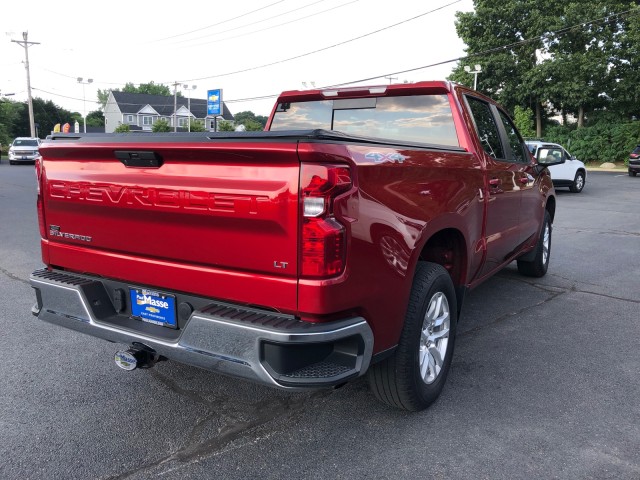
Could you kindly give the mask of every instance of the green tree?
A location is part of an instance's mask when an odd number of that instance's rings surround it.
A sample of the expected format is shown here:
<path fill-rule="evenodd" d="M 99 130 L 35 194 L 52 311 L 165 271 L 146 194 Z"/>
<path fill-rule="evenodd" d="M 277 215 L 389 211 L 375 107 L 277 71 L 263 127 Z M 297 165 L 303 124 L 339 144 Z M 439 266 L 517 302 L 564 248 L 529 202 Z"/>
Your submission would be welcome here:
<path fill-rule="evenodd" d="M 139 93 L 155 95 L 173 96 L 173 92 L 170 87 L 163 84 L 157 84 L 153 82 L 155 81 L 151 81 L 147 83 L 142 83 L 136 87 L 133 83 L 129 82 L 126 83 L 122 90 L 123 92 L 132 93 Z M 178 96 L 183 96 L 179 90 L 177 93 Z"/>
<path fill-rule="evenodd" d="M 87 116 L 87 126 L 98 127 L 105 126 L 105 120 L 103 112 L 99 110 L 90 112 Z"/>
<path fill-rule="evenodd" d="M 98 103 L 100 104 L 100 110 L 104 111 L 105 107 L 108 100 L 111 89 L 98 89 L 97 92 Z M 112 89 L 115 91 L 121 91 L 118 89 Z"/>
<path fill-rule="evenodd" d="M 167 120 L 163 119 L 159 119 L 153 123 L 152 127 L 152 131 L 155 132 L 169 132 L 173 130 L 173 129 Z"/>
<path fill-rule="evenodd" d="M 232 123 L 228 121 L 222 120 L 217 123 L 217 130 L 220 131 L 234 131 L 234 127 Z"/>
<path fill-rule="evenodd" d="M 560 17 L 550 27 L 553 32 L 548 34 L 546 49 L 550 58 L 543 63 L 547 81 L 546 93 L 555 110 L 563 114 L 572 113 L 578 118 L 577 127 L 581 128 L 584 124 L 585 115 L 597 109 L 607 106 L 607 93 L 611 93 L 615 81 L 609 66 L 619 54 L 619 43 L 617 39 L 625 33 L 621 23 L 615 21 L 611 22 L 605 21 L 588 22 L 589 20 L 607 17 L 627 8 L 626 2 L 605 0 L 586 2 L 565 2 Z M 578 24 L 581 28 L 567 28 Z"/>
<path fill-rule="evenodd" d="M 264 130 L 264 124 L 263 126 L 260 122 L 253 120 L 248 120 L 243 123 L 247 131 L 260 131 Z"/>
<path fill-rule="evenodd" d="M 6 151 L 7 146 L 15 137 L 19 136 L 19 131 L 18 126 L 22 115 L 21 111 L 27 108 L 25 104 L 6 99 L 0 99 L 0 143 Z"/>
<path fill-rule="evenodd" d="M 457 12 L 456 29 L 460 38 L 465 42 L 468 59 L 456 66 L 450 78 L 455 81 L 468 85 L 473 80 L 473 76 L 464 71 L 464 66 L 478 64 L 483 68 L 478 77 L 478 89 L 502 103 L 508 111 L 513 111 L 516 105 L 531 106 L 535 109 L 541 130 L 542 102 L 545 98 L 542 83 L 530 82 L 524 87 L 525 80 L 536 68 L 538 62 L 537 51 L 543 48 L 541 33 L 545 31 L 545 17 L 558 14 L 555 2 L 548 0 L 504 0 L 498 3 L 492 0 L 474 0 L 475 12 Z"/>
<path fill-rule="evenodd" d="M 196 120 L 192 118 L 190 120 L 190 131 L 193 132 L 202 132 L 206 131 L 205 126 L 203 121 L 197 120 Z"/>
<path fill-rule="evenodd" d="M 119 124 L 114 130 L 115 133 L 128 133 L 131 131 L 129 125 L 127 124 Z"/>
<path fill-rule="evenodd" d="M 56 124 L 61 124 L 70 123 L 72 130 L 76 120 L 82 125 L 83 121 L 81 113 L 76 112 L 72 112 L 60 107 L 49 100 L 46 101 L 36 96 L 33 100 L 34 123 L 37 124 L 38 136 L 43 138 L 52 132 Z M 16 136 L 30 136 L 30 126 L 28 108 L 22 108 L 16 125 Z"/>
<path fill-rule="evenodd" d="M 532 108 L 536 119 L 536 135 L 541 136 L 544 119 L 557 113 L 577 115 L 579 127 L 591 113 L 600 109 L 623 104 L 631 111 L 639 109 L 640 90 L 637 86 L 640 47 L 639 21 L 636 15 L 616 16 L 634 6 L 627 0 L 593 0 L 589 2 L 560 2 L 548 0 L 507 0 L 497 3 L 492 0 L 474 0 L 475 12 L 457 14 L 456 29 L 467 46 L 466 50 L 469 58 L 457 65 L 450 78 L 461 83 L 469 84 L 473 77 L 462 69 L 466 65 L 480 64 L 483 70 L 478 79 L 478 89 L 495 98 L 510 111 L 514 111 L 516 105 Z M 624 93 L 622 101 L 616 99 L 618 92 Z"/>
<path fill-rule="evenodd" d="M 533 113 L 530 108 L 524 108 L 516 104 L 514 111 L 514 123 L 524 138 L 530 138 L 535 136 Z"/>
<path fill-rule="evenodd" d="M 263 130 L 267 123 L 268 117 L 259 115 L 255 115 L 252 111 L 244 111 L 238 113 L 234 115 L 234 120 L 236 125 L 244 124 L 248 131 L 250 130 L 248 122 L 255 122 L 261 125 L 260 129 L 253 125 L 254 129 Z"/>

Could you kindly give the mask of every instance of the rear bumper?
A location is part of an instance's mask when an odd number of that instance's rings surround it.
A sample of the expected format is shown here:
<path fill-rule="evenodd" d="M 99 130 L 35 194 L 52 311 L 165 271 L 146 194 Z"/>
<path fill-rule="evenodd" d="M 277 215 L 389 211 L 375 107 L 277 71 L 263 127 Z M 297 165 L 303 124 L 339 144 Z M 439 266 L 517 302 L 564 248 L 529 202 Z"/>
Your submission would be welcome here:
<path fill-rule="evenodd" d="M 300 321 L 292 316 L 204 299 L 194 302 L 195 309 L 180 322 L 177 330 L 148 324 L 131 318 L 125 306 L 114 302 L 113 292 L 116 287 L 129 288 L 129 285 L 89 276 L 54 271 L 38 270 L 31 275 L 30 280 L 38 300 L 33 312 L 41 320 L 112 342 L 126 344 L 141 344 L 162 356 L 182 363 L 284 389 L 304 389 L 338 385 L 363 374 L 369 366 L 373 347 L 373 334 L 366 321 L 359 317 L 319 324 Z M 177 293 L 178 301 L 195 299 Z"/>

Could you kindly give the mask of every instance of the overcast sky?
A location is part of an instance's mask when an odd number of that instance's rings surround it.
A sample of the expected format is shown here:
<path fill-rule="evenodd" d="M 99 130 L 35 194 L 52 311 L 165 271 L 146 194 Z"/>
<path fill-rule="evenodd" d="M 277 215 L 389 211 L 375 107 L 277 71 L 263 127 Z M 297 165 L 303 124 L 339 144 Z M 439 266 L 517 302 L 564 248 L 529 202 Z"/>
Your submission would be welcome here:
<path fill-rule="evenodd" d="M 22 40 L 22 32 L 28 31 L 28 40 L 41 43 L 29 48 L 32 94 L 72 111 L 83 112 L 83 88 L 76 77 L 93 78 L 93 83 L 85 85 L 86 111 L 97 110 L 96 89 L 118 88 L 129 82 L 197 85 L 191 98 L 205 98 L 207 89 L 223 88 L 223 98 L 232 113 L 251 109 L 255 114 L 269 115 L 274 99 L 243 101 L 238 100 L 277 94 L 284 90 L 304 89 L 303 82 L 321 87 L 366 80 L 360 84 L 388 84 L 385 74 L 394 77 L 393 82 L 444 79 L 456 64 L 451 63 L 429 68 L 418 68 L 464 56 L 463 44 L 458 38 L 454 27 L 455 12 L 473 10 L 473 0 L 275 0 L 152 2 L 111 0 L 102 2 L 55 2 L 40 0 L 4 1 L 0 15 L 0 89 L 1 94 L 15 93 L 13 99 L 23 101 L 27 98 L 23 48 L 10 40 Z"/>

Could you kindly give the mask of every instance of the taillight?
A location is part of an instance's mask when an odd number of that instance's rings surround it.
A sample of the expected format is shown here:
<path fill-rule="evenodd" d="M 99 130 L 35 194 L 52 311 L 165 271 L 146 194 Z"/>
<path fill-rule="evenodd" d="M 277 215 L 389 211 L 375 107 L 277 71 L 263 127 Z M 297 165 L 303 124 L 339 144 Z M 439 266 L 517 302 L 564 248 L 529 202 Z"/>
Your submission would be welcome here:
<path fill-rule="evenodd" d="M 40 233 L 42 238 L 47 238 L 46 230 L 46 226 L 44 214 L 44 204 L 43 197 L 44 193 L 43 178 L 43 173 L 42 156 L 37 156 L 35 162 L 36 185 L 37 197 L 37 207 L 38 221 Z"/>
<path fill-rule="evenodd" d="M 318 278 L 334 276 L 339 274 L 344 270 L 346 257 L 346 228 L 333 217 L 333 200 L 339 195 L 350 189 L 352 184 L 350 171 L 348 167 L 340 165 L 323 165 L 303 163 L 301 169 L 302 222 L 301 241 L 301 276 L 309 278 Z"/>

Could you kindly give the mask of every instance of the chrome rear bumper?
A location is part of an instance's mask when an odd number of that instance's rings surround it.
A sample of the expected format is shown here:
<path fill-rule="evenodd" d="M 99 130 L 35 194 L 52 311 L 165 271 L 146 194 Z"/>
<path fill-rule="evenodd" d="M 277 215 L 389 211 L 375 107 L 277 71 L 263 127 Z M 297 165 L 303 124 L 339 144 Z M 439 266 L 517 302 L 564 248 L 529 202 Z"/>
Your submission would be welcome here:
<path fill-rule="evenodd" d="M 31 275 L 30 281 L 36 291 L 37 303 L 32 311 L 39 319 L 112 342 L 132 345 L 141 344 L 162 356 L 182 363 L 284 389 L 302 389 L 337 385 L 363 374 L 367 370 L 372 356 L 373 334 L 366 321 L 359 317 L 327 323 L 311 323 L 301 321 L 292 316 L 209 300 L 202 300 L 176 331 L 131 319 L 122 305 L 118 314 L 113 299 L 113 281 L 56 271 L 38 270 Z"/>

